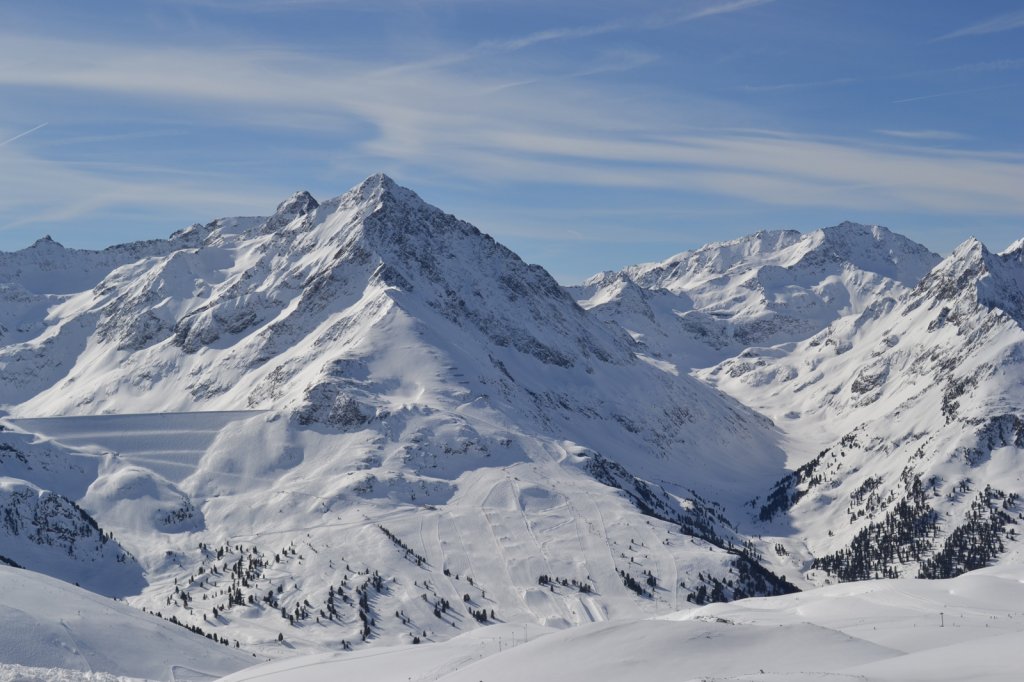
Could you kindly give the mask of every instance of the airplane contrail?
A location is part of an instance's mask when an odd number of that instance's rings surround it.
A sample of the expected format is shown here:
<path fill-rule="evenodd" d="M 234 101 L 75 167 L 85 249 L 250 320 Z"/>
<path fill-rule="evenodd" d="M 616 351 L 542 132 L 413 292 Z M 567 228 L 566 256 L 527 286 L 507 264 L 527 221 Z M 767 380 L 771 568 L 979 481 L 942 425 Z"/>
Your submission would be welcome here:
<path fill-rule="evenodd" d="M 48 125 L 47 123 L 43 123 L 12 137 L 3 141 L 0 141 L 0 148 L 8 144 L 32 133 Z"/>

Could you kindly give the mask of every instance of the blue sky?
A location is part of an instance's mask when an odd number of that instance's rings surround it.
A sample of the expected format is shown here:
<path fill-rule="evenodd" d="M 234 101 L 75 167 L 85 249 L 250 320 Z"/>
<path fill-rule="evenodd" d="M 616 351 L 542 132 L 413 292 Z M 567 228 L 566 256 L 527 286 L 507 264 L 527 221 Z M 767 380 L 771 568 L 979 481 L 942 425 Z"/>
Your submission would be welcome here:
<path fill-rule="evenodd" d="M 127 240 L 163 236 L 182 226 L 224 215 L 265 214 L 295 189 L 308 189 L 320 199 L 338 194 L 381 169 L 444 209 L 467 219 L 565 282 L 765 228 L 813 229 L 847 219 L 889 226 L 944 253 L 971 234 L 999 250 L 1024 233 L 1024 8 L 1017 0 L 726 0 L 541 2 L 530 0 L 97 0 L 8 0 L 0 8 L 0 250 L 18 249 L 47 233 L 68 246 L 97 248 Z"/>

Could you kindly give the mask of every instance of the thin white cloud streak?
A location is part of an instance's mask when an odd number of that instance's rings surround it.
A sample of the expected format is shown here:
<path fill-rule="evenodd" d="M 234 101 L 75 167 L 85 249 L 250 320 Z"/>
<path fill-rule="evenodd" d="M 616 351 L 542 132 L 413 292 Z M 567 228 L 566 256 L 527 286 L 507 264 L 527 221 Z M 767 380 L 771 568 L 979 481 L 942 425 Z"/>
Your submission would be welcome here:
<path fill-rule="evenodd" d="M 657 30 L 695 21 L 713 16 L 738 12 L 750 8 L 775 2 L 775 0 L 735 0 L 728 2 L 718 2 L 696 10 L 648 15 L 643 17 L 617 20 L 598 24 L 546 29 L 514 38 L 482 41 L 468 49 L 423 60 L 392 66 L 389 70 L 423 70 L 455 65 L 477 59 L 490 54 L 515 52 L 553 41 L 576 40 L 619 32 Z"/>
<path fill-rule="evenodd" d="M 459 160 L 505 179 L 546 181 L 573 180 L 582 184 L 615 187 L 642 187 L 713 193 L 775 205 L 844 206 L 865 209 L 920 209 L 980 213 L 1024 213 L 1024 198 L 1018 189 L 1024 185 L 1024 164 L 993 160 L 938 150 L 872 149 L 852 140 L 842 143 L 793 138 L 744 136 L 679 137 L 650 142 L 607 141 L 580 137 L 519 135 L 496 141 L 481 151 L 460 153 Z"/>
<path fill-rule="evenodd" d="M 552 41 L 570 39 L 579 39 L 596 36 L 632 28 L 638 28 L 639 24 L 627 22 L 611 22 L 598 25 L 543 30 L 521 37 L 505 40 L 490 40 L 479 43 L 473 51 L 517 51 L 543 43 Z"/>
<path fill-rule="evenodd" d="M 784 91 L 838 86 L 851 84 L 857 81 L 853 78 L 847 77 L 821 81 L 801 82 L 763 85 L 746 85 L 741 87 L 740 90 L 753 93 Z"/>
<path fill-rule="evenodd" d="M 50 139 L 45 142 L 45 146 L 58 147 L 68 145 L 120 142 L 130 140 L 138 140 L 155 139 L 182 135 L 184 132 L 171 130 L 157 131 L 150 130 L 133 132 L 89 135 L 80 135 L 68 136 Z"/>
<path fill-rule="evenodd" d="M 658 57 L 652 54 L 632 52 L 624 52 L 609 56 L 613 58 L 598 65 L 565 73 L 543 76 L 505 83 L 488 88 L 484 92 L 490 93 L 544 83 L 580 78 L 587 78 L 605 74 L 622 73 L 643 67 L 657 61 Z"/>
<path fill-rule="evenodd" d="M 894 104 L 908 103 L 933 99 L 970 94 L 974 94 L 1015 87 L 1020 87 L 1016 84 L 1002 84 L 988 87 L 965 89 L 912 97 L 893 100 Z"/>
<path fill-rule="evenodd" d="M 936 130 L 901 130 L 879 129 L 874 132 L 891 137 L 914 140 L 929 140 L 948 141 L 970 139 L 966 135 L 952 131 Z"/>
<path fill-rule="evenodd" d="M 507 40 L 487 41 L 478 44 L 477 49 L 485 50 L 516 51 L 539 44 L 552 41 L 570 39 L 579 39 L 616 32 L 630 30 L 649 30 L 666 28 L 714 16 L 738 12 L 757 6 L 774 2 L 774 0 L 735 0 L 726 2 L 717 2 L 695 10 L 654 15 L 641 18 L 615 21 L 592 25 L 543 30 L 517 38 Z"/>
<path fill-rule="evenodd" d="M 729 2 L 720 2 L 706 7 L 700 10 L 694 11 L 684 15 L 682 21 L 691 21 L 712 16 L 740 11 L 753 7 L 770 3 L 775 0 L 734 0 Z"/>
<path fill-rule="evenodd" d="M 274 12 L 330 6 L 350 8 L 364 12 L 383 11 L 387 9 L 389 4 L 399 4 L 409 6 L 414 6 L 429 2 L 433 4 L 457 4 L 478 3 L 485 0 L 395 0 L 379 3 L 369 3 L 364 0 L 150 0 L 153 2 L 170 5 L 186 5 L 217 10 L 245 12 Z"/>
<path fill-rule="evenodd" d="M 1014 70 L 1024 68 L 1024 59 L 1002 59 L 985 62 L 980 62 L 962 65 L 949 70 L 960 72 L 978 72 L 999 71 Z"/>
<path fill-rule="evenodd" d="M 30 129 L 0 142 L 0 147 L 4 146 L 15 141 L 33 133 L 39 130 L 47 125 L 47 123 L 42 123 Z"/>
<path fill-rule="evenodd" d="M 456 177 L 475 183 L 519 181 L 607 187 L 631 187 L 714 194 L 768 204 L 940 211 L 1024 215 L 1024 165 L 1019 157 L 902 146 L 872 146 L 855 139 L 824 140 L 763 131 L 709 131 L 680 133 L 678 107 L 591 89 L 529 87 L 509 93 L 494 89 L 495 79 L 438 68 L 413 73 L 372 64 L 267 51 L 240 52 L 206 48 L 190 50 L 38 40 L 0 35 L 0 85 L 46 87 L 113 94 L 128 100 L 156 101 L 205 122 L 289 126 L 300 120 L 329 132 L 341 125 L 370 124 L 375 132 L 341 152 L 349 164 L 359 160 L 371 169 L 398 165 L 415 173 Z M 108 206 L 119 200 L 162 202 L 158 184 L 90 176 L 85 169 L 48 167 L 20 180 L 19 194 L 36 181 L 42 188 L 77 183 L 83 187 L 76 210 L 88 210 L 97 193 Z M 192 186 L 178 182 L 172 189 L 178 201 L 212 203 L 215 183 Z M 267 196 L 226 185 L 226 194 L 254 196 L 254 208 Z M 0 167 L 0 178 L 18 178 L 19 167 Z"/>
<path fill-rule="evenodd" d="M 1017 11 L 992 18 L 954 31 L 939 37 L 934 41 L 941 41 L 969 36 L 983 35 L 1016 29 L 1024 28 L 1024 11 Z"/>
<path fill-rule="evenodd" d="M 143 168 L 134 165 L 95 167 L 87 167 L 39 158 L 22 148 L 12 148 L 0 156 L 0 173 L 5 191 L 0 194 L 0 230 L 9 230 L 30 225 L 71 221 L 103 210 L 133 210 L 151 212 L 155 209 L 181 210 L 183 206 L 198 213 L 193 218 L 248 214 L 273 208 L 266 197 L 285 193 L 269 191 L 267 187 L 254 187 L 243 179 L 182 174 L 175 169 Z"/>

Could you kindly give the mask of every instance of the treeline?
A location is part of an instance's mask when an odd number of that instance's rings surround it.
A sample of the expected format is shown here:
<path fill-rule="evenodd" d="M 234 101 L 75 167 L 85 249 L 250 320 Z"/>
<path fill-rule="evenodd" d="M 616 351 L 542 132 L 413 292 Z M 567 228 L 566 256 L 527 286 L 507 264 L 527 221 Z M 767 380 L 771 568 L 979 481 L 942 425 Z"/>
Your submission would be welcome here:
<path fill-rule="evenodd" d="M 1016 523 L 1011 513 L 1018 506 L 1019 496 L 1014 493 L 1009 494 L 987 485 L 984 490 L 976 497 L 966 515 L 964 522 L 950 533 L 939 552 L 922 563 L 917 577 L 930 579 L 951 578 L 966 572 L 987 566 L 1006 550 L 1003 538 L 1013 538 L 1017 532 L 1010 526 Z"/>
<path fill-rule="evenodd" d="M 931 539 L 936 535 L 938 526 L 938 515 L 928 504 L 928 489 L 919 477 L 905 472 L 904 478 L 908 493 L 885 516 L 880 522 L 872 522 L 857 533 L 848 547 L 837 552 L 815 558 L 812 563 L 812 568 L 823 570 L 843 581 L 852 581 L 900 577 L 896 566 L 912 561 L 920 561 L 930 552 L 932 545 Z"/>

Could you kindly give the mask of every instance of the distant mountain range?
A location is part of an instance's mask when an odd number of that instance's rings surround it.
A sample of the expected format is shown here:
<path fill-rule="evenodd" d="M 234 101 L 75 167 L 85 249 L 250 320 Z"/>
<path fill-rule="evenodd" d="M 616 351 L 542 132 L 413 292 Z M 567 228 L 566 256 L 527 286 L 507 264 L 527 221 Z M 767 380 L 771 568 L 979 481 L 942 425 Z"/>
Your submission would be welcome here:
<path fill-rule="evenodd" d="M 571 290 L 582 306 L 603 319 L 616 321 L 653 352 L 685 367 L 701 367 L 735 356 L 748 347 L 779 344 L 806 339 L 841 317 L 861 312 L 880 298 L 903 295 L 937 264 L 941 258 L 922 246 L 883 227 L 844 223 L 805 234 L 794 231 L 763 231 L 737 240 L 709 245 L 674 256 L 663 262 L 633 266 L 619 272 L 603 272 Z"/>

